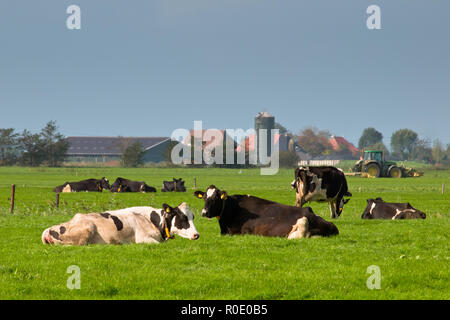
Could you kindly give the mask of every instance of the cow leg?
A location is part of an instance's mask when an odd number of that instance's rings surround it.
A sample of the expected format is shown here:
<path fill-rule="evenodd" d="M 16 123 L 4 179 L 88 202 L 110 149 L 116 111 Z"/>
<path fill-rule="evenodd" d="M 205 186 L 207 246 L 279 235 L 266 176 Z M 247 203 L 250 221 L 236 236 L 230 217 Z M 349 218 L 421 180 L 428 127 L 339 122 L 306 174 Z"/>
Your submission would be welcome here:
<path fill-rule="evenodd" d="M 303 207 L 303 206 L 306 202 L 304 197 L 302 196 L 297 195 L 295 205 L 297 207 Z"/>
<path fill-rule="evenodd" d="M 140 237 L 136 237 L 136 243 L 145 243 L 149 244 L 158 243 L 160 242 L 151 236 L 142 236 Z"/>
<path fill-rule="evenodd" d="M 330 201 L 329 203 L 329 207 L 331 215 L 332 220 L 333 219 L 336 218 L 336 202 L 334 201 Z"/>
<path fill-rule="evenodd" d="M 135 237 L 135 243 L 147 243 L 149 244 L 154 243 L 158 243 L 163 240 L 163 239 L 158 229 L 152 228 L 146 228 L 146 230 L 136 230 Z"/>
<path fill-rule="evenodd" d="M 298 219 L 296 223 L 291 231 L 288 236 L 288 239 L 305 238 L 310 237 L 309 226 L 308 218 L 304 217 L 299 219 Z"/>

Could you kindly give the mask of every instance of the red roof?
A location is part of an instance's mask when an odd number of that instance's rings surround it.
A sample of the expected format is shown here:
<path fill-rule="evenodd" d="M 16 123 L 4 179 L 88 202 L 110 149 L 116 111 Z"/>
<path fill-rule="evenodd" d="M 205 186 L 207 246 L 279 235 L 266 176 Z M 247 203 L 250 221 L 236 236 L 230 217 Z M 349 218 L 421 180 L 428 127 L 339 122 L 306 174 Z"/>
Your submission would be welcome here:
<path fill-rule="evenodd" d="M 333 150 L 338 151 L 340 145 L 345 145 L 352 153 L 356 153 L 359 152 L 359 149 L 342 137 L 332 136 L 329 140 L 329 142 L 331 145 L 333 149 Z"/>
<path fill-rule="evenodd" d="M 254 151 L 255 147 L 255 135 L 253 134 L 251 134 L 247 137 L 246 137 L 244 141 L 243 141 L 237 146 L 236 151 L 238 152 L 242 150 L 243 146 L 245 146 L 245 152 Z M 276 134 L 273 136 L 274 138 L 273 144 L 278 144 L 281 136 L 281 134 Z"/>
<path fill-rule="evenodd" d="M 203 130 L 199 132 L 195 130 L 190 130 L 190 132 L 188 136 L 187 135 L 183 141 L 184 144 L 191 145 L 191 137 L 196 136 L 200 137 L 201 135 L 202 143 L 202 149 L 205 149 L 206 147 L 210 147 L 212 148 L 217 146 L 221 146 L 224 142 L 224 140 L 225 130 L 212 129 L 208 129 L 208 133 L 213 135 L 211 137 L 207 137 L 205 134 L 207 130 Z M 217 141 L 216 140 L 214 135 L 217 135 L 221 137 L 221 139 Z"/>

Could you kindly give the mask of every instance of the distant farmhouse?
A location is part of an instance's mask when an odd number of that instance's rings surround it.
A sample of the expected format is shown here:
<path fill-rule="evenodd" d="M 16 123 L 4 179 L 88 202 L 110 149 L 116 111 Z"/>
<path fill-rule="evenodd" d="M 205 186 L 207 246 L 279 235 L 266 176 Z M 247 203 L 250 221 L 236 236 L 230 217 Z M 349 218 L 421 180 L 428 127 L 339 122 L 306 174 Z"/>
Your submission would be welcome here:
<path fill-rule="evenodd" d="M 106 137 L 74 136 L 66 137 L 69 147 L 66 156 L 65 162 L 84 162 L 105 163 L 113 161 L 120 161 L 122 155 L 126 148 L 136 142 L 140 143 L 144 150 L 144 162 L 158 162 L 165 161 L 164 154 L 170 141 L 170 137 Z"/>
<path fill-rule="evenodd" d="M 144 155 L 143 159 L 145 163 L 156 163 L 166 161 L 167 151 L 171 144 L 171 137 L 93 137 L 71 136 L 66 138 L 69 144 L 65 162 L 70 163 L 76 162 L 83 163 L 106 163 L 114 161 L 120 161 L 122 155 L 129 146 L 136 142 L 140 143 L 144 150 Z M 195 137 L 202 137 L 202 149 L 214 149 L 231 140 L 234 148 L 236 152 L 254 152 L 259 140 L 265 142 L 271 140 L 271 130 L 275 129 L 275 118 L 267 112 L 261 112 L 256 115 L 254 127 L 256 134 L 250 134 L 241 141 L 235 141 L 225 130 L 205 131 L 197 132 L 190 130 L 187 136 L 180 142 L 190 147 Z M 319 160 L 335 160 L 354 159 L 358 157 L 359 151 L 355 146 L 342 137 L 331 136 L 329 142 L 335 153 L 333 154 L 319 156 L 314 158 L 303 150 L 297 143 L 295 138 L 288 133 L 278 133 L 273 136 L 275 145 L 278 144 L 278 151 L 291 151 L 296 152 L 300 160 L 304 161 Z M 267 149 L 268 155 L 272 153 L 270 144 Z M 259 131 L 259 129 L 265 129 L 266 131 Z M 214 136 L 208 136 L 213 132 Z"/>

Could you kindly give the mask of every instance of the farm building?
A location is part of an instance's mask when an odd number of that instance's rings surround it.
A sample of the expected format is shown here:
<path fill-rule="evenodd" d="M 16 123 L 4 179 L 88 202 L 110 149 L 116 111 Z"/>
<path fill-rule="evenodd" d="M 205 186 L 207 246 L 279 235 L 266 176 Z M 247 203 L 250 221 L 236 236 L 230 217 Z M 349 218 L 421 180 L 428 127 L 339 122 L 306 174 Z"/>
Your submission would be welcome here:
<path fill-rule="evenodd" d="M 144 150 L 144 162 L 158 162 L 165 161 L 164 154 L 170 141 L 170 137 L 106 137 L 73 136 L 65 138 L 69 145 L 66 155 L 65 162 L 87 162 L 104 163 L 112 161 L 119 161 L 126 148 L 136 142 L 139 142 L 142 146 Z"/>
<path fill-rule="evenodd" d="M 188 146 L 192 146 L 193 141 L 194 143 L 194 138 L 201 138 L 202 142 L 202 150 L 212 149 L 217 148 L 222 148 L 227 146 L 227 141 L 231 142 L 234 150 L 235 149 L 236 143 L 233 137 L 229 136 L 225 130 L 213 129 L 207 130 L 190 130 L 188 135 L 183 139 L 182 143 Z M 184 163 L 189 163 L 192 159 L 186 159 Z M 209 159 L 202 159 L 206 161 Z M 205 153 L 203 156 L 207 156 Z M 218 139 L 215 138 L 218 137 Z"/>

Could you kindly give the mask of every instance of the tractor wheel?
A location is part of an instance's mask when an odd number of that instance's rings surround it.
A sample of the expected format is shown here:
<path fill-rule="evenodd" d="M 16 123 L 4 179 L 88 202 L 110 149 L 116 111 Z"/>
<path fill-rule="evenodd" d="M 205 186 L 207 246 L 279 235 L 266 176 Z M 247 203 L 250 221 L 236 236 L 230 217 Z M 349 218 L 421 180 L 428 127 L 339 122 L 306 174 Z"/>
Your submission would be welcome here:
<path fill-rule="evenodd" d="M 380 171 L 381 173 L 380 167 L 375 163 L 369 163 L 365 168 L 365 172 L 367 172 L 368 176 L 372 178 L 378 178 L 380 175 Z"/>
<path fill-rule="evenodd" d="M 399 167 L 395 166 L 393 166 L 389 169 L 388 174 L 391 178 L 401 178 L 402 176 L 402 171 Z"/>

